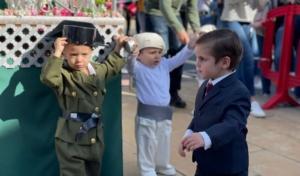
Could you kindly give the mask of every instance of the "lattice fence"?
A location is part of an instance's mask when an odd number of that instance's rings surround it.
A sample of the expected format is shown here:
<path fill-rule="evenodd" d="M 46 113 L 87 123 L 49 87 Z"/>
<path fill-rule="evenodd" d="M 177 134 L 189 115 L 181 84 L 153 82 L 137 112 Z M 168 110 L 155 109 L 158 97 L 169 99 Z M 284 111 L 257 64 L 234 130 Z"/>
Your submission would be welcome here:
<path fill-rule="evenodd" d="M 60 21 L 53 22 L 53 18 L 47 25 L 47 19 L 46 17 L 42 24 L 29 24 L 11 23 L 3 24 L 0 17 L 0 66 L 7 68 L 14 68 L 18 66 L 25 68 L 28 68 L 32 66 L 42 67 L 46 59 L 50 56 L 54 49 L 53 42 L 48 42 L 43 39 L 44 36 L 55 27 Z M 109 44 L 114 37 L 118 37 L 122 34 L 123 26 L 123 22 L 120 18 L 118 22 L 104 24 L 109 19 L 102 20 L 98 18 L 93 20 L 89 17 L 89 22 L 93 23 L 105 39 L 105 43 Z M 105 47 L 97 47 L 93 52 L 93 56 L 97 58 L 99 54 L 108 54 Z M 33 18 L 32 21 L 36 21 Z M 114 21 L 113 17 L 111 20 Z M 80 21 L 85 21 L 81 19 Z"/>

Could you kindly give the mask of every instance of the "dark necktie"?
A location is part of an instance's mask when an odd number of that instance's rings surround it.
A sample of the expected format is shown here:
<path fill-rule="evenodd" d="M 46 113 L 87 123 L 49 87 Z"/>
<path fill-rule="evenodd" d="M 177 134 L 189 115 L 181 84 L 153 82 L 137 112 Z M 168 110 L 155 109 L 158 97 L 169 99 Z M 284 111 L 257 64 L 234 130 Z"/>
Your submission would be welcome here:
<path fill-rule="evenodd" d="M 206 95 L 208 93 L 213 86 L 213 84 L 211 83 L 207 83 L 206 88 Z"/>

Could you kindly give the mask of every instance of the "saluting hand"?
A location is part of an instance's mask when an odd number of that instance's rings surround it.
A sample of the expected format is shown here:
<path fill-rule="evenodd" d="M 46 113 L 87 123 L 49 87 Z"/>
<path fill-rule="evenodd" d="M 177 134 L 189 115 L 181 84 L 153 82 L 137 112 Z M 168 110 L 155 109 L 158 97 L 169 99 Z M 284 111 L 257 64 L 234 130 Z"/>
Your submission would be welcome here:
<path fill-rule="evenodd" d="M 63 51 L 65 46 L 67 43 L 67 38 L 57 38 L 54 44 L 55 52 L 54 51 L 54 56 L 59 57 L 61 57 Z"/>

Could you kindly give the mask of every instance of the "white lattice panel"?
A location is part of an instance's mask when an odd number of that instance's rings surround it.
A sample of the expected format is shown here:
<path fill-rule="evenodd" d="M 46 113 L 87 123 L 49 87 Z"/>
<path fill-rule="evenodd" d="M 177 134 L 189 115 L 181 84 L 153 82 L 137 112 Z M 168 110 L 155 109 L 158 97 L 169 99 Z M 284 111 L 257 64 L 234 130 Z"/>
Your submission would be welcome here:
<path fill-rule="evenodd" d="M 10 20 L 9 24 L 6 17 L 0 17 L 0 65 L 6 68 L 14 68 L 18 66 L 25 68 L 29 68 L 30 66 L 42 67 L 45 61 L 50 55 L 53 51 L 53 42 L 48 42 L 43 39 L 44 36 L 55 27 L 61 20 L 46 17 L 43 21 L 40 16 L 39 18 L 41 24 L 37 24 L 33 16 L 31 25 L 24 22 L 31 22 L 27 17 L 23 22 L 20 18 L 14 20 L 19 20 L 17 21 Z M 86 21 L 93 23 L 104 38 L 106 43 L 110 43 L 113 37 L 119 37 L 122 33 L 123 28 L 124 20 L 119 18 L 96 18 L 94 19 L 90 18 L 86 18 L 86 20 L 83 17 L 76 21 Z M 93 52 L 93 56 L 97 57 L 99 53 L 106 53 L 104 47 L 97 47 Z M 74 20 L 71 16 L 70 18 L 65 20 Z M 5 20 L 1 18 L 6 18 Z"/>

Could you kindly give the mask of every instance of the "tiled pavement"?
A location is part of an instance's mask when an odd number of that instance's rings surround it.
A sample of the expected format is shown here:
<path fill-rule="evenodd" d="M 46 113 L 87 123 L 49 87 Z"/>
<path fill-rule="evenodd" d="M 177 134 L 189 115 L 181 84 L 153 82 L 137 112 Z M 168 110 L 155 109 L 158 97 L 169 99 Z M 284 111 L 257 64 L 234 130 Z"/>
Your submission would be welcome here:
<path fill-rule="evenodd" d="M 266 110 L 267 116 L 265 119 L 260 119 L 249 116 L 247 126 L 249 130 L 247 138 L 249 149 L 250 159 L 249 176 L 300 176 L 300 108 L 290 107 L 286 108 L 277 108 L 267 111 Z M 176 168 L 178 176 L 184 175 L 189 176 L 193 176 L 195 169 L 195 165 L 191 160 L 191 152 L 184 158 L 180 157 L 177 152 L 178 145 L 188 125 L 192 118 L 190 111 L 193 110 L 195 96 L 198 86 L 197 82 L 193 79 L 185 78 L 182 82 L 182 89 L 179 93 L 187 103 L 187 107 L 184 109 L 175 109 L 172 126 L 173 129 L 171 139 L 171 158 L 170 163 Z M 138 176 L 136 149 L 134 134 L 134 120 L 136 109 L 136 100 L 134 92 L 130 92 L 128 86 L 128 78 L 124 74 L 122 83 L 123 85 L 122 97 L 123 125 L 123 144 L 124 176 Z M 262 104 L 265 100 L 261 98 L 259 100 Z"/>

